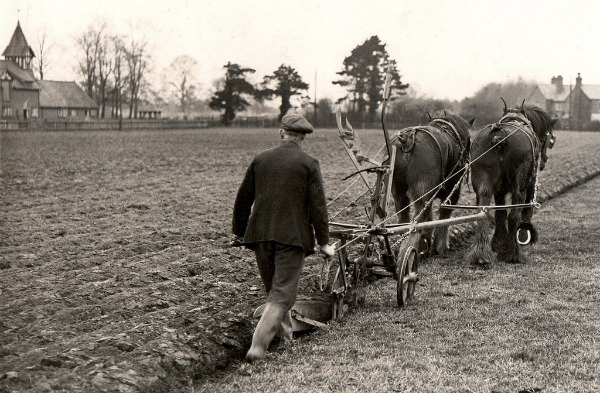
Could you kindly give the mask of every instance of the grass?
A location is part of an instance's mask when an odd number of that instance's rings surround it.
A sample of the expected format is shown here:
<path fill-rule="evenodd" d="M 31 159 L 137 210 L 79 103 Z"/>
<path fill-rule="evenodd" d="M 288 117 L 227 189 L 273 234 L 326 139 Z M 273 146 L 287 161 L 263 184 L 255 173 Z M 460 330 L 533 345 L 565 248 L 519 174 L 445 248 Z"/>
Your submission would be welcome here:
<path fill-rule="evenodd" d="M 265 301 L 251 252 L 228 248 L 233 198 L 244 172 L 254 153 L 278 143 L 277 130 L 204 129 L 196 130 L 113 132 L 1 132 L 0 221 L 0 391 L 156 391 L 171 391 L 180 381 L 187 387 L 245 351 L 253 330 L 252 310 Z M 572 200 L 573 206 L 543 205 L 549 216 L 560 220 L 541 226 L 542 244 L 535 249 L 531 266 L 499 266 L 488 274 L 467 269 L 457 256 L 425 263 L 415 303 L 405 311 L 396 310 L 394 281 L 383 281 L 369 291 L 367 305 L 331 328 L 310 336 L 289 353 L 278 351 L 276 359 L 290 363 L 275 379 L 294 381 L 288 385 L 275 384 L 260 372 L 284 363 L 270 362 L 243 370 L 265 380 L 265 390 L 293 390 L 302 385 L 308 391 L 386 388 L 419 389 L 410 383 L 415 373 L 432 372 L 424 381 L 447 381 L 453 376 L 464 379 L 463 385 L 478 389 L 479 373 L 441 367 L 452 359 L 448 353 L 480 349 L 460 340 L 439 354 L 435 349 L 438 338 L 455 338 L 453 328 L 464 315 L 471 337 L 482 334 L 481 317 L 492 318 L 488 309 L 511 310 L 512 303 L 544 311 L 534 322 L 538 324 L 566 313 L 566 319 L 596 325 L 595 313 L 567 314 L 579 306 L 578 300 L 557 302 L 555 294 L 589 298 L 597 291 L 595 271 L 582 269 L 580 257 L 594 255 L 595 247 L 593 240 L 579 241 L 583 234 L 565 230 L 588 221 L 587 200 Z M 546 169 L 540 176 L 540 192 L 546 199 L 600 171 L 600 132 L 560 132 Z M 351 182 L 340 180 L 354 171 L 334 130 L 317 130 L 306 142 L 306 150 L 320 160 L 328 198 L 336 197 Z M 529 267 L 541 265 L 538 259 L 551 231 L 553 238 L 546 258 L 557 261 L 549 274 L 536 273 L 526 278 L 546 277 L 545 298 L 539 292 L 515 297 L 516 286 L 527 288 L 543 285 L 522 277 Z M 507 348 L 508 361 L 519 364 L 537 357 L 543 346 L 530 353 L 522 342 Z M 380 130 L 362 131 L 364 153 L 370 156 L 383 145 Z M 329 210 L 335 212 L 364 190 L 359 182 Z M 354 212 L 340 216 L 339 221 L 364 220 L 364 200 L 359 201 Z M 309 360 L 315 369 L 293 363 L 304 359 L 306 353 L 322 354 L 319 361 Z M 321 258 L 307 262 L 307 277 L 316 278 Z M 380 365 L 371 362 L 379 352 L 394 355 Z M 501 330 L 484 337 L 492 343 L 502 337 Z M 587 373 L 589 361 L 572 364 Z M 432 332 L 430 341 L 425 334 L 420 343 L 423 328 Z M 497 304 L 500 295 L 507 296 L 507 304 Z M 594 349 L 588 339 L 579 348 Z M 566 337 L 585 337 L 572 330 Z M 582 275 L 573 282 L 573 268 Z M 473 199 L 465 188 L 465 203 Z M 243 378 L 235 382 L 243 386 L 249 379 Z M 369 348 L 369 358 L 360 357 Z M 402 373 L 389 375 L 397 367 Z M 216 385 L 221 391 L 233 388 Z M 346 336 L 355 329 L 355 337 Z"/>
<path fill-rule="evenodd" d="M 600 343 L 600 315 L 598 307 L 600 303 L 600 250 L 596 244 L 600 226 L 600 207 L 597 196 L 600 191 L 600 177 L 546 203 L 535 218 L 540 230 L 541 240 L 528 252 L 530 263 L 515 265 L 496 263 L 490 271 L 470 269 L 462 260 L 466 245 L 456 249 L 446 257 L 431 259 L 421 266 L 421 278 L 414 302 L 402 311 L 395 304 L 395 283 L 391 280 L 380 281 L 369 290 L 366 305 L 349 314 L 340 322 L 299 340 L 293 348 L 275 350 L 266 361 L 253 364 L 238 363 L 227 373 L 196 387 L 194 391 L 331 392 L 393 391 L 410 392 L 600 392 Z"/>

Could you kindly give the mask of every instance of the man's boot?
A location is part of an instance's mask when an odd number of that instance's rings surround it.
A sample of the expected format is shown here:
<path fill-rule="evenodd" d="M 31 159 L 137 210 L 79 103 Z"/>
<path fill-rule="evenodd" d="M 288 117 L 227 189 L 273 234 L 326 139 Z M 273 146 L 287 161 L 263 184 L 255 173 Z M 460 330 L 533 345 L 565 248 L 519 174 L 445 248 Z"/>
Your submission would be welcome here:
<path fill-rule="evenodd" d="M 292 321 L 291 310 L 286 312 L 284 317 L 282 321 L 278 332 L 278 336 L 285 346 L 291 346 L 293 338 L 293 328 Z"/>
<path fill-rule="evenodd" d="M 250 348 L 246 355 L 246 359 L 249 361 L 266 358 L 266 352 L 272 340 L 278 331 L 287 311 L 285 307 L 272 303 L 267 303 L 264 311 L 258 323 L 253 335 L 251 347 Z"/>

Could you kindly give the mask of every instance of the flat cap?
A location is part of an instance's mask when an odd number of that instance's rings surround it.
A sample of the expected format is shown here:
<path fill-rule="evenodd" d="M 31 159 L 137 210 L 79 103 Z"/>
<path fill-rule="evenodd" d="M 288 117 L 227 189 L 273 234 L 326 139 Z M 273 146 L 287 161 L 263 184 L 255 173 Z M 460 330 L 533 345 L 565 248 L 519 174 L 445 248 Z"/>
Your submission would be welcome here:
<path fill-rule="evenodd" d="M 298 114 L 287 114 L 282 118 L 281 123 L 284 130 L 296 132 L 300 133 L 309 134 L 314 131 L 312 125 L 302 116 Z"/>

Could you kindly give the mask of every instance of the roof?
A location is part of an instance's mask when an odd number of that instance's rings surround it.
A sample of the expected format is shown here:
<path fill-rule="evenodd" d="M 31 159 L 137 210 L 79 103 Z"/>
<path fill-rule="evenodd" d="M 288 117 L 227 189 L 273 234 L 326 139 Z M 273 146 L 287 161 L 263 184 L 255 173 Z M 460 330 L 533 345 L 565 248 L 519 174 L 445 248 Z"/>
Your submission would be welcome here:
<path fill-rule="evenodd" d="M 74 82 L 40 80 L 38 82 L 40 86 L 40 107 L 53 108 L 97 108 L 97 104 L 85 93 L 83 89 Z"/>
<path fill-rule="evenodd" d="M 569 95 L 570 91 L 568 87 L 564 86 L 562 92 L 558 93 L 556 91 L 556 85 L 552 84 L 537 84 L 542 94 L 546 99 L 550 99 L 554 101 L 565 101 Z"/>
<path fill-rule="evenodd" d="M 16 64 L 11 61 L 7 60 L 0 60 L 0 75 L 3 75 L 6 71 L 10 75 L 13 80 L 13 89 L 20 89 L 39 90 L 40 87 L 34 76 L 33 71 L 28 69 L 22 69 Z"/>
<path fill-rule="evenodd" d="M 600 85 L 582 85 L 581 87 L 583 91 L 590 100 L 600 100 Z"/>
<path fill-rule="evenodd" d="M 30 46 L 29 46 L 22 30 L 19 21 L 15 30 L 9 44 L 4 51 L 2 55 L 6 57 L 26 56 L 28 52 L 31 57 L 35 57 L 34 53 Z"/>

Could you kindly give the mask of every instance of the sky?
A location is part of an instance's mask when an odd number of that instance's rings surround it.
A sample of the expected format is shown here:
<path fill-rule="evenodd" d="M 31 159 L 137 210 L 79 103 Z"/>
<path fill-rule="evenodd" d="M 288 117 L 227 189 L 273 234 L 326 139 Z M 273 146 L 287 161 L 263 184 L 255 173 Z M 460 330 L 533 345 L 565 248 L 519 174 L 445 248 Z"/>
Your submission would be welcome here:
<path fill-rule="evenodd" d="M 520 78 L 530 82 L 549 83 L 553 76 L 562 75 L 565 84 L 574 83 L 579 72 L 585 84 L 600 84 L 600 0 L 381 0 L 167 0 L 1 0 L 0 43 L 2 51 L 9 42 L 18 20 L 31 47 L 36 50 L 38 39 L 44 32 L 52 45 L 45 79 L 60 80 L 79 80 L 76 73 L 77 55 L 76 38 L 90 27 L 106 22 L 111 32 L 148 41 L 156 75 L 180 55 L 192 56 L 199 64 L 201 90 L 211 90 L 214 80 L 224 75 L 223 66 L 228 62 L 255 69 L 254 82 L 272 73 L 282 64 L 292 66 L 310 86 L 308 93 L 311 97 L 337 99 L 345 94 L 331 83 L 342 69 L 344 57 L 374 34 L 385 44 L 388 54 L 397 62 L 403 83 L 409 83 L 419 96 L 456 100 L 471 96 L 488 83 L 512 82 Z"/>

